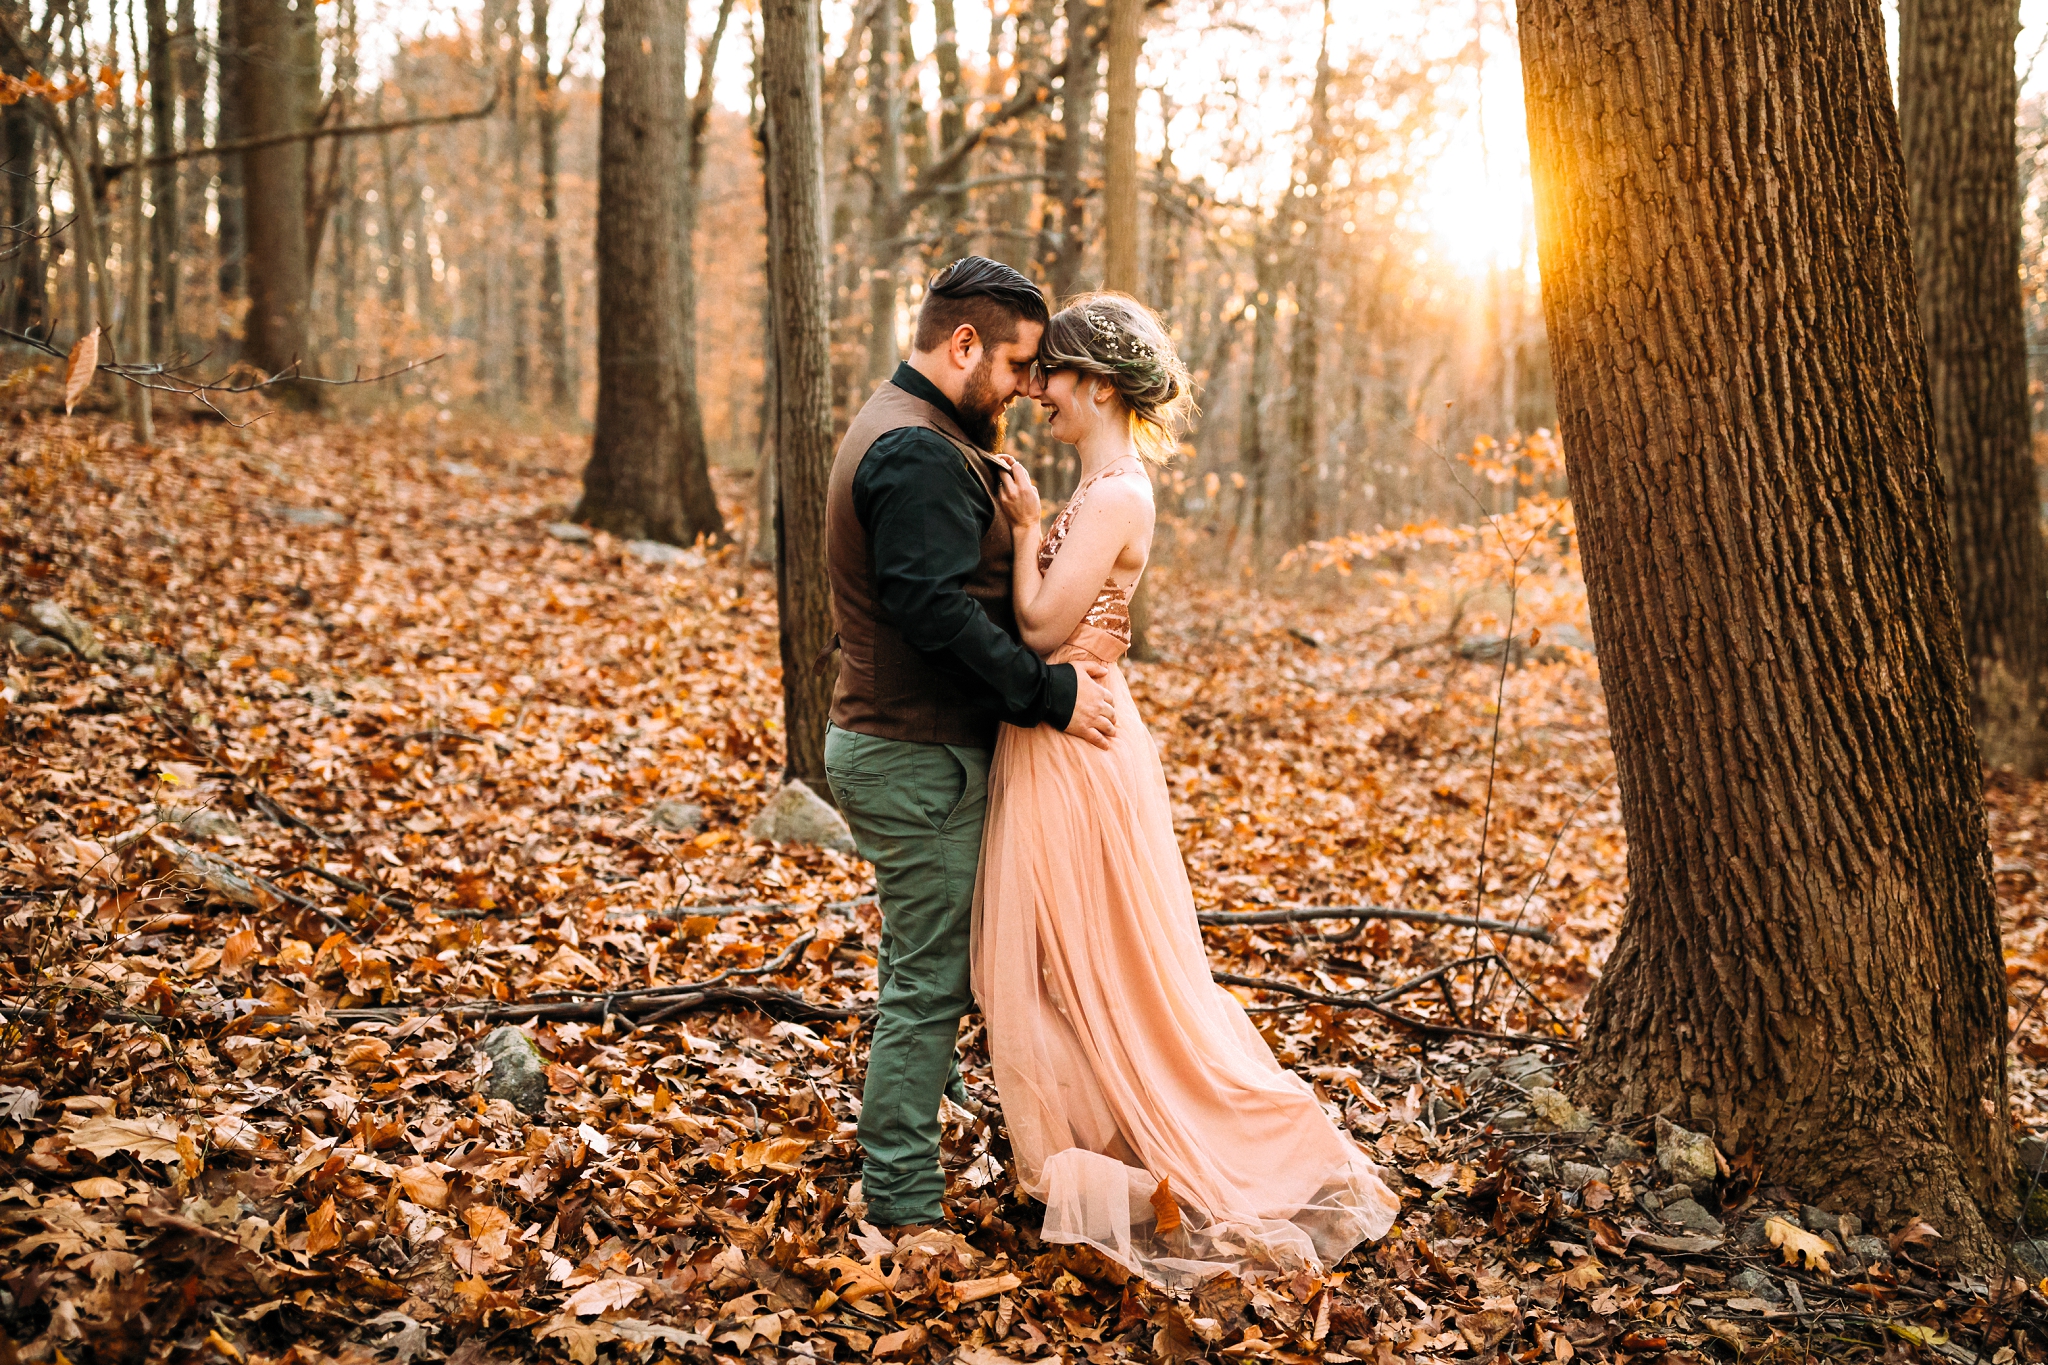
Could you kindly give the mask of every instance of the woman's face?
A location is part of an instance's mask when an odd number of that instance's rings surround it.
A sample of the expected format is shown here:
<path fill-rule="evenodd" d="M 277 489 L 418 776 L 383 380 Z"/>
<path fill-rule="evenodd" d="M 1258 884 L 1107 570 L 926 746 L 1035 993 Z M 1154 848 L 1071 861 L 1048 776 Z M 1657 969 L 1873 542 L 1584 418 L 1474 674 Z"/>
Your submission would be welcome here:
<path fill-rule="evenodd" d="M 1073 369 L 1058 369 L 1050 372 L 1038 371 L 1041 376 L 1033 385 L 1030 395 L 1047 415 L 1053 439 L 1076 446 L 1103 419 L 1106 406 L 1099 382 Z"/>

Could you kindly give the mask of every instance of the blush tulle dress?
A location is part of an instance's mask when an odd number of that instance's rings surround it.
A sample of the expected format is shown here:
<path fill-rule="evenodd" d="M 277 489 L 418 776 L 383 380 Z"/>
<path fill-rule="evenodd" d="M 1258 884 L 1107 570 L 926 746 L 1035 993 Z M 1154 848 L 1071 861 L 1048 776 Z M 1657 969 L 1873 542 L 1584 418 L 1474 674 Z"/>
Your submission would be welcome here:
<path fill-rule="evenodd" d="M 1026 1192 L 1045 1203 L 1044 1238 L 1087 1245 L 1156 1282 L 1179 1287 L 1222 1272 L 1255 1275 L 1330 1267 L 1358 1243 L 1384 1235 L 1400 1207 L 1368 1158 L 1328 1117 L 1306 1083 L 1280 1065 L 1235 998 L 1212 982 L 1158 755 L 1116 664 L 1130 645 L 1130 583 L 1110 582 L 1052 661 L 1110 663 L 1118 731 L 1107 751 L 1055 729 L 1002 727 L 993 758 L 973 931 L 973 986 L 984 1020 L 1003 1112 Z M 1113 467 L 1077 489 L 1042 543 L 1038 567 L 1048 569 L 1093 482 L 1120 475 Z"/>

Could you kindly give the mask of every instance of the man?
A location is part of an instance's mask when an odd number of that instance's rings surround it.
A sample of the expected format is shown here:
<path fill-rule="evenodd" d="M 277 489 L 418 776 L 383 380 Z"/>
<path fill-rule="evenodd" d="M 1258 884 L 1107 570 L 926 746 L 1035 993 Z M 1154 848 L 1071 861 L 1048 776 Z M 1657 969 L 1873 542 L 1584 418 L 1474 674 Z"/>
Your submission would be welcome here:
<path fill-rule="evenodd" d="M 945 1181 L 939 1160 L 941 1094 L 965 1101 L 954 1053 L 959 1021 L 971 1007 L 969 932 L 991 753 L 999 724 L 1050 725 L 1105 746 L 1114 731 L 1113 708 L 1103 666 L 1048 665 L 1019 641 L 1011 600 L 1012 535 L 993 498 L 1004 410 L 1026 386 L 1048 312 L 1038 289 L 1011 267 L 970 255 L 933 277 L 921 305 L 912 355 L 858 413 L 837 450 L 828 487 L 827 556 L 840 658 L 825 752 L 826 776 L 862 854 L 875 866 L 883 924 L 878 970 L 880 994 L 859 1123 L 869 1221 L 896 1230 L 942 1220 Z"/>

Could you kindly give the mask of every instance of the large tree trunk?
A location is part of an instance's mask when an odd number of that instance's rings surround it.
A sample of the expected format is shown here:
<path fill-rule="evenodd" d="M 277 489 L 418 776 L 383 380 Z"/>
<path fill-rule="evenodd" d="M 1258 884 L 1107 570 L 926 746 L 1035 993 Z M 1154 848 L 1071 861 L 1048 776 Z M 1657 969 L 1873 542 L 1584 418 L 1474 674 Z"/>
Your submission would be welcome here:
<path fill-rule="evenodd" d="M 966 131 L 966 97 L 956 24 L 955 0 L 934 0 L 935 43 L 934 60 L 938 75 L 938 147 L 951 147 Z M 962 191 L 938 197 L 933 206 L 938 219 L 938 246 L 934 256 L 941 263 L 947 263 L 966 253 L 973 229 L 968 192 Z M 949 179 L 957 183 L 970 179 L 973 172 L 974 158 L 969 157 Z"/>
<path fill-rule="evenodd" d="M 601 98 L 598 234 L 598 388 L 596 429 L 576 518 L 621 536 L 690 545 L 699 535 L 721 542 L 727 535 L 710 485 L 695 397 L 687 149 L 687 0 L 606 0 L 603 13 L 605 66 Z"/>
<path fill-rule="evenodd" d="M 1904 0 L 1900 9 L 1900 108 L 1935 445 L 1945 476 L 1964 645 L 1974 684 L 1973 721 L 1984 761 L 2038 775 L 2048 768 L 2048 565 L 2039 518 L 2040 495 L 2032 452 L 2020 263 L 2020 229 L 2017 181 L 2015 36 L 2019 30 L 2018 0 Z"/>
<path fill-rule="evenodd" d="M 38 119 L 25 102 L 0 107 L 0 166 L 5 166 L 5 223 L 36 227 L 40 210 L 37 147 Z M 27 334 L 44 335 L 49 326 L 46 263 L 40 238 L 31 236 L 19 239 L 9 270 L 12 277 L 6 292 L 5 326 Z"/>
<path fill-rule="evenodd" d="M 1752 1152 L 1764 1177 L 1827 1205 L 1873 1213 L 1882 1228 L 1917 1214 L 1944 1231 L 1950 1251 L 1982 1262 L 1999 1252 L 1991 1227 L 2012 1193 L 2004 976 L 1938 471 L 1929 428 L 1900 159 L 1879 7 L 1861 0 L 1792 6 L 1769 0 L 1701 0 L 1680 13 L 1606 0 L 1527 0 L 1519 13 L 1543 284 L 1563 432 L 1628 838 L 1628 906 L 1615 949 L 1591 997 L 1578 1088 L 1585 1099 L 1618 1115 L 1662 1113 L 1713 1133 L 1727 1153 Z"/>
<path fill-rule="evenodd" d="M 244 357 L 267 374 L 276 374 L 306 359 L 311 265 L 307 210 L 309 142 L 295 140 L 243 152 L 242 159 L 249 309 L 245 321 Z M 318 96 L 320 58 L 313 0 L 233 0 L 240 46 L 234 66 L 241 136 L 259 137 L 305 130 L 313 125 Z M 312 385 L 286 384 L 281 396 L 298 406 L 316 407 L 318 390 Z"/>
<path fill-rule="evenodd" d="M 826 485 L 833 451 L 819 60 L 816 47 L 817 0 L 762 0 L 763 44 L 762 82 L 768 146 L 769 242 L 775 310 L 778 584 L 787 777 L 802 779 L 829 801 L 823 770 L 823 747 L 830 700 L 830 680 L 820 664 L 832 637 L 824 537 Z"/>
<path fill-rule="evenodd" d="M 182 235 L 179 189 L 182 167 L 168 162 L 149 168 L 149 198 L 151 203 L 148 317 L 148 346 L 151 358 L 168 359 L 177 348 L 178 289 Z M 172 48 L 165 0 L 145 0 L 150 119 L 152 128 L 151 150 L 161 157 L 177 150 L 176 119 L 179 76 Z"/>
<path fill-rule="evenodd" d="M 180 138 L 185 146 L 205 145 L 208 141 L 206 112 L 208 76 L 199 38 L 195 0 L 178 0 L 176 11 L 176 35 L 172 47 L 181 105 Z M 179 164 L 177 243 L 180 256 L 193 246 L 195 229 L 205 223 L 207 188 L 217 166 L 205 158 L 191 158 Z M 173 308 L 171 324 L 174 335 L 182 335 L 182 321 Z M 184 291 L 181 267 L 179 278 L 171 287 L 180 301 Z"/>

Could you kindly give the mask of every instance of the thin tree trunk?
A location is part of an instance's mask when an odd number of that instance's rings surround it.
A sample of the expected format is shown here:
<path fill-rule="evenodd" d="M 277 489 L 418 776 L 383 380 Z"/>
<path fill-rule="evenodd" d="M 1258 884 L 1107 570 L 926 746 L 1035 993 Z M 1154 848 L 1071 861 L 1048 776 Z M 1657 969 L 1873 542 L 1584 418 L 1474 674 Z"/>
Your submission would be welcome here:
<path fill-rule="evenodd" d="M 40 211 L 37 117 L 24 101 L 0 108 L 0 165 L 6 168 L 6 223 L 34 228 L 38 226 Z M 12 280 L 7 290 L 5 322 L 11 329 L 41 336 L 48 325 L 47 268 L 41 240 L 34 236 L 19 240 L 10 269 Z M 0 62 L 0 69 L 16 77 L 26 75 L 26 67 L 15 61 Z"/>
<path fill-rule="evenodd" d="M 168 164 L 150 168 L 149 196 L 154 216 L 150 219 L 148 325 L 150 355 L 163 359 L 177 350 L 179 263 L 182 247 L 182 216 L 180 210 L 180 169 Z M 179 77 L 168 30 L 169 18 L 165 0 L 145 0 L 152 152 L 166 156 L 176 148 L 176 120 Z"/>
<path fill-rule="evenodd" d="M 243 152 L 244 186 L 243 214 L 248 258 L 249 309 L 245 321 L 245 357 L 266 374 L 279 374 L 307 355 L 311 264 L 308 224 L 309 144 L 293 141 Z M 240 49 L 237 65 L 237 113 L 246 136 L 268 136 L 312 127 L 321 68 L 313 0 L 234 0 Z M 317 407 L 319 391 L 312 385 L 286 384 L 282 396 L 299 407 Z"/>
<path fill-rule="evenodd" d="M 144 187 L 141 177 L 135 177 L 124 188 L 126 215 L 125 269 L 129 288 L 122 331 L 123 358 L 131 361 L 151 359 L 151 261 L 154 244 L 143 209 Z M 151 390 L 143 384 L 127 384 L 125 395 L 134 442 L 145 447 L 154 444 Z M 128 149 L 138 155 L 144 143 L 141 105 L 117 106 L 117 132 Z M 158 43 L 153 39 L 146 48 L 136 31 L 136 0 L 130 0 L 127 13 L 130 49 L 136 78 L 152 64 Z M 160 106 L 152 99 L 151 106 L 168 112 L 171 106 L 167 99 Z"/>
<path fill-rule="evenodd" d="M 177 35 L 171 44 L 181 105 L 179 137 L 184 145 L 207 143 L 207 66 L 201 54 L 195 0 L 178 0 L 175 13 Z M 169 286 L 170 335 L 178 340 L 184 338 L 182 314 L 186 285 L 183 257 L 195 249 L 196 229 L 204 224 L 207 193 L 215 168 L 179 163 L 178 172 L 176 239 L 176 276 Z"/>
<path fill-rule="evenodd" d="M 868 221 L 872 242 L 867 294 L 869 307 L 866 379 L 871 386 L 881 383 L 893 371 L 900 355 L 896 333 L 897 269 L 902 248 L 897 240 L 902 230 L 900 205 L 904 184 L 903 142 L 904 120 L 903 74 L 898 39 L 898 7 L 894 0 L 883 0 L 870 22 L 870 107 L 876 123 L 877 157 Z"/>
<path fill-rule="evenodd" d="M 951 147 L 966 131 L 966 98 L 957 32 L 955 0 L 934 0 L 935 41 L 934 58 L 939 83 L 939 146 Z M 939 197 L 933 205 L 939 220 L 939 240 L 936 256 L 940 262 L 950 262 L 966 252 L 972 229 L 969 195 L 963 191 Z M 970 179 L 975 161 L 971 157 L 961 165 L 953 178 L 956 183 Z"/>
<path fill-rule="evenodd" d="M 1628 841 L 1628 906 L 1616 945 L 1589 1001 L 1579 1094 L 1615 1117 L 1660 1113 L 1712 1133 L 1727 1154 L 1752 1153 L 1761 1178 L 1892 1226 L 1924 1216 L 1963 1260 L 1987 1265 L 2004 1251 L 1989 1226 L 2011 1199 L 2012 1144 L 2005 1075 L 2005 982 L 1940 481 L 1929 424 L 1905 199 L 1880 12 L 1875 4 L 1707 0 L 1679 13 L 1610 0 L 1526 0 L 1519 11 L 1545 306 L 1574 502 Z"/>
<path fill-rule="evenodd" d="M 1900 9 L 1900 109 L 1935 442 L 1945 478 L 1966 656 L 1973 676 L 1973 725 L 1985 761 L 2033 776 L 2048 770 L 2048 562 L 2040 524 L 2038 476 L 2032 454 L 2025 331 L 2020 273 L 2020 222 L 2017 174 L 2015 37 L 2019 28 L 2017 0 L 1904 0 Z"/>
<path fill-rule="evenodd" d="M 605 0 L 603 23 L 606 62 L 601 101 L 598 233 L 598 405 L 592 452 L 575 518 L 622 536 L 689 545 L 700 536 L 722 542 L 727 536 L 708 477 L 695 396 L 687 147 L 687 0 Z"/>
<path fill-rule="evenodd" d="M 830 681 L 819 665 L 831 638 L 829 595 L 824 559 L 825 494 L 833 444 L 826 268 L 820 83 L 816 0 L 762 0 L 764 58 L 762 80 L 769 155 L 769 252 L 774 268 L 778 448 L 776 456 L 780 633 L 787 777 L 801 779 L 829 800 L 823 770 L 823 748 L 830 697 Z"/>
<path fill-rule="evenodd" d="M 1254 573 L 1264 573 L 1269 454 L 1266 446 L 1264 414 L 1267 396 L 1273 386 L 1277 338 L 1277 305 L 1285 272 L 1281 246 L 1285 231 L 1276 222 L 1262 225 L 1256 239 L 1254 314 L 1252 344 L 1240 420 L 1239 463 L 1247 484 L 1241 494 L 1239 525 L 1248 525 L 1248 554 Z"/>
<path fill-rule="evenodd" d="M 1140 287 L 1139 248 L 1139 176 L 1137 146 L 1138 83 L 1137 70 L 1142 44 L 1142 0 L 1108 0 L 1107 43 L 1107 103 L 1103 138 L 1104 160 L 1103 287 L 1135 295 Z"/>
<path fill-rule="evenodd" d="M 541 274 L 539 309 L 540 348 L 549 373 L 549 407 L 564 413 L 574 406 L 569 373 L 565 288 L 559 221 L 559 112 L 556 74 L 551 64 L 550 0 L 531 0 L 531 31 L 536 63 L 536 120 L 542 217 Z"/>
<path fill-rule="evenodd" d="M 1048 233 L 1043 263 L 1054 307 L 1079 290 L 1088 237 L 1087 211 L 1090 134 L 1102 52 L 1101 32 L 1096 17 L 1101 7 L 1086 0 L 1065 0 L 1066 46 L 1059 132 L 1048 148 L 1050 173 L 1059 211 L 1058 228 Z"/>
<path fill-rule="evenodd" d="M 1312 99 L 1309 141 L 1303 178 L 1291 195 L 1295 237 L 1293 253 L 1295 311 L 1290 330 L 1288 401 L 1287 405 L 1289 542 L 1296 546 L 1318 539 L 1321 533 L 1320 483 L 1323 463 L 1318 430 L 1320 365 L 1322 336 L 1320 299 L 1326 216 L 1324 205 L 1329 183 L 1331 157 L 1329 103 L 1330 67 L 1328 54 L 1329 6 L 1325 0 L 1322 38 Z"/>
<path fill-rule="evenodd" d="M 245 297 L 244 175 L 245 153 L 233 152 L 219 156 L 216 201 L 216 290 L 225 306 Z M 217 104 L 215 142 L 231 142 L 250 134 L 241 110 L 244 62 L 238 29 L 238 9 L 244 0 L 218 0 L 215 76 Z M 238 354 L 241 347 L 224 344 L 223 348 Z"/>

